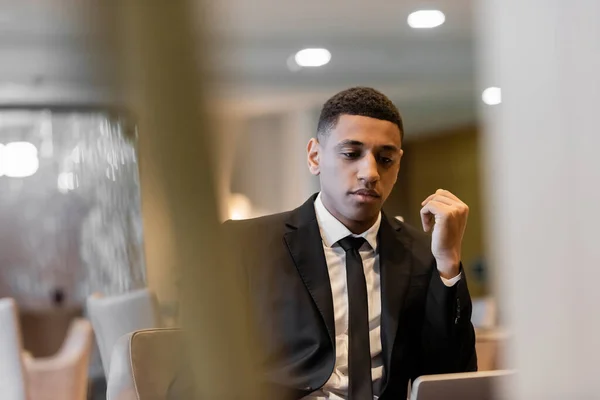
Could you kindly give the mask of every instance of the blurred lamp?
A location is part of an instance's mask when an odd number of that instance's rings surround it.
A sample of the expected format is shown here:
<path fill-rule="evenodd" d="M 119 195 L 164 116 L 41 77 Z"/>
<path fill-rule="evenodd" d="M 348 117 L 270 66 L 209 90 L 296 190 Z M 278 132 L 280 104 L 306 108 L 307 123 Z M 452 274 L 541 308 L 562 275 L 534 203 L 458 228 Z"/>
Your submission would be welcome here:
<path fill-rule="evenodd" d="M 294 59 L 297 65 L 301 67 L 318 67 L 323 66 L 329 63 L 331 59 L 331 53 L 327 49 L 321 48 L 309 48 L 298 51 L 295 56 Z"/>
<path fill-rule="evenodd" d="M 441 11 L 437 10 L 421 10 L 413 12 L 409 15 L 407 21 L 409 26 L 416 29 L 429 28 L 433 28 L 442 25 L 445 21 L 445 15 Z"/>
<path fill-rule="evenodd" d="M 228 204 L 229 210 L 229 218 L 233 220 L 238 220 L 250 218 L 252 211 L 252 206 L 250 201 L 244 194 L 235 193 L 230 196 Z"/>
<path fill-rule="evenodd" d="M 490 105 L 497 105 L 501 103 L 501 89 L 497 87 L 490 87 L 486 89 L 485 89 L 482 94 L 482 99 L 485 104 Z"/>

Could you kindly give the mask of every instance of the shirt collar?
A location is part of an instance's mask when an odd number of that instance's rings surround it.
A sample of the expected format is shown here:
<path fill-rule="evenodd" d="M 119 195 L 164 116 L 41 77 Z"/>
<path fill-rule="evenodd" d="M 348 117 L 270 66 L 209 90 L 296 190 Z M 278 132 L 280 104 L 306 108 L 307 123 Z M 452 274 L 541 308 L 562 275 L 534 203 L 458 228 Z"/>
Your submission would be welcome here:
<path fill-rule="evenodd" d="M 373 250 L 377 250 L 377 237 L 381 222 L 381 211 L 374 225 L 364 232 L 360 234 L 354 234 L 328 211 L 324 205 L 321 198 L 321 194 L 320 192 L 314 203 L 315 211 L 320 232 L 323 242 L 327 247 L 331 247 L 340 240 L 350 235 L 364 238 L 369 244 Z"/>

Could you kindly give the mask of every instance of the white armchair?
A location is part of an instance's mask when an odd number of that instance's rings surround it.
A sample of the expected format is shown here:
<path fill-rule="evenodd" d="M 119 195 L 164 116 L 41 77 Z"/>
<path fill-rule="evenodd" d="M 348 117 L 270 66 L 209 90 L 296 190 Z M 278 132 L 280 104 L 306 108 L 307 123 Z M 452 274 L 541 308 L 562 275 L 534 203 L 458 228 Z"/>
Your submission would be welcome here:
<path fill-rule="evenodd" d="M 181 331 L 176 329 L 148 329 L 134 332 L 121 337 L 115 345 L 113 350 L 110 373 L 108 380 L 107 400 L 147 400 L 166 399 L 171 385 L 181 371 L 182 357 L 179 346 L 181 342 Z"/>
<path fill-rule="evenodd" d="M 109 377 L 112 350 L 118 339 L 122 336 L 141 329 L 158 328 L 162 326 L 158 308 L 158 302 L 154 293 L 147 289 L 143 289 L 116 296 L 104 297 L 97 295 L 93 295 L 87 299 L 87 312 L 92 324 L 99 350 L 105 376 Z"/>
<path fill-rule="evenodd" d="M 88 369 L 93 337 L 91 324 L 86 319 L 75 319 L 71 324 L 66 338 L 58 353 L 52 357 L 40 358 L 24 357 L 30 395 L 30 400 L 85 400 L 87 395 Z"/>
<path fill-rule="evenodd" d="M 472 315 L 471 322 L 476 329 L 492 329 L 497 327 L 498 323 L 498 314 L 496 300 L 492 297 L 485 297 L 481 298 L 477 298 L 472 300 Z"/>
<path fill-rule="evenodd" d="M 2 400 L 28 400 L 25 372 L 22 357 L 22 342 L 20 329 L 18 321 L 16 302 L 12 299 L 6 298 L 0 300 L 0 391 Z"/>

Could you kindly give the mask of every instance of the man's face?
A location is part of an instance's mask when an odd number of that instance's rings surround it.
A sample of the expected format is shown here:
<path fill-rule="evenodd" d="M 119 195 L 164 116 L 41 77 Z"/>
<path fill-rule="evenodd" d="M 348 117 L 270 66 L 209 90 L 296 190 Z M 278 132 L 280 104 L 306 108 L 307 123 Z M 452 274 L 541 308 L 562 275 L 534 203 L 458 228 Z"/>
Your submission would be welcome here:
<path fill-rule="evenodd" d="M 402 155 L 400 133 L 398 126 L 390 122 L 362 116 L 341 115 L 336 126 L 319 141 L 312 139 L 308 147 L 308 161 L 311 172 L 320 177 L 322 199 L 328 210 L 343 223 L 360 226 L 366 223 L 373 223 L 396 182 Z"/>

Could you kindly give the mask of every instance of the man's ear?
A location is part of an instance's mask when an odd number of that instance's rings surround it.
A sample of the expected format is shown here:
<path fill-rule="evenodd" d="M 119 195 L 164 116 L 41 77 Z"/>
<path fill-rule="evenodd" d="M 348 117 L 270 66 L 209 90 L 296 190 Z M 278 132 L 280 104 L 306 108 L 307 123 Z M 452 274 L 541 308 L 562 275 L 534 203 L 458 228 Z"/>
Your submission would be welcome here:
<path fill-rule="evenodd" d="M 402 149 L 400 151 L 398 163 L 398 170 L 396 175 L 394 179 L 394 184 L 395 184 L 398 178 L 398 175 L 400 171 L 401 167 L 401 163 L 404 152 Z"/>
<path fill-rule="evenodd" d="M 316 176 L 320 175 L 320 158 L 321 146 L 317 138 L 311 138 L 307 146 L 307 158 L 308 166 L 310 173 Z"/>

